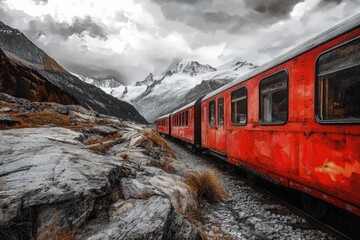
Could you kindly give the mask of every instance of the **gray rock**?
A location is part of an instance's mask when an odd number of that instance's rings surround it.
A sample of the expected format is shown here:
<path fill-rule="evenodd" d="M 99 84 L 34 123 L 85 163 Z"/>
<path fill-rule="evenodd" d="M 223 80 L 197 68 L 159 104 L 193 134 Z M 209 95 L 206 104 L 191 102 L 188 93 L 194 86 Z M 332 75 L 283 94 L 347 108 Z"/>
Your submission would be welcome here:
<path fill-rule="evenodd" d="M 3 125 L 8 126 L 12 126 L 18 124 L 22 123 L 21 122 L 16 120 L 14 120 L 7 114 L 0 114 L 0 126 Z"/>
<path fill-rule="evenodd" d="M 182 212 L 186 212 L 192 209 L 196 209 L 196 203 L 192 196 L 187 187 L 181 180 L 178 176 L 174 175 L 167 174 L 163 171 L 163 175 L 145 176 L 138 176 L 136 179 L 124 178 L 121 181 L 121 186 L 123 191 L 124 199 L 128 199 L 132 198 L 143 199 L 152 196 L 156 195 L 160 195 L 169 199 L 174 207 L 181 210 Z"/>
<path fill-rule="evenodd" d="M 105 126 L 95 126 L 93 127 L 92 127 L 84 129 L 84 132 L 90 134 L 95 134 L 103 136 L 106 136 L 111 135 L 117 133 L 118 130 L 116 128 Z"/>
<path fill-rule="evenodd" d="M 78 140 L 84 138 L 82 134 L 67 129 L 55 128 L 32 128 L 5 130 L 0 132 L 0 239 L 7 229 L 17 229 L 25 222 L 29 227 L 28 231 L 36 229 L 36 239 L 49 239 L 55 236 L 62 238 L 89 239 L 195 239 L 200 236 L 197 227 L 184 218 L 181 214 L 196 208 L 196 204 L 187 187 L 183 183 L 181 177 L 167 173 L 160 169 L 121 160 L 116 157 L 100 155 L 91 152 Z M 134 148 L 127 151 L 135 158 L 152 159 L 144 154 L 144 148 Z"/>
<path fill-rule="evenodd" d="M 0 107 L 0 112 L 7 112 L 11 111 L 11 108 L 5 107 L 1 108 Z"/>
<path fill-rule="evenodd" d="M 68 109 L 82 114 L 94 117 L 98 116 L 98 112 L 97 114 L 95 111 L 87 109 L 79 105 L 67 105 Z"/>
<path fill-rule="evenodd" d="M 67 115 L 69 112 L 69 110 L 67 106 L 65 105 L 54 103 L 48 103 L 53 111 L 61 114 Z"/>
<path fill-rule="evenodd" d="M 109 220 L 107 224 L 102 223 L 93 225 L 86 228 L 79 234 L 79 239 L 99 240 L 102 239 L 196 239 L 200 234 L 194 225 L 190 223 L 175 211 L 168 199 L 159 196 L 155 196 L 145 200 L 138 199 L 136 200 L 121 200 L 111 206 Z"/>
<path fill-rule="evenodd" d="M 2 184 L 0 203 L 0 226 L 4 226 L 15 220 L 21 213 L 22 209 L 47 204 L 53 204 L 76 199 L 82 196 L 93 197 L 104 195 L 110 191 L 110 184 L 109 173 L 112 171 L 120 171 L 122 164 L 111 157 L 103 156 L 95 154 L 87 150 L 76 138 L 81 138 L 80 134 L 63 128 L 39 128 L 33 129 L 21 129 L 0 131 L 0 156 L 2 156 L 0 164 L 0 173 Z"/>
<path fill-rule="evenodd" d="M 10 102 L 16 102 L 16 98 L 12 96 L 5 93 L 0 93 L 0 99 L 1 101 Z"/>

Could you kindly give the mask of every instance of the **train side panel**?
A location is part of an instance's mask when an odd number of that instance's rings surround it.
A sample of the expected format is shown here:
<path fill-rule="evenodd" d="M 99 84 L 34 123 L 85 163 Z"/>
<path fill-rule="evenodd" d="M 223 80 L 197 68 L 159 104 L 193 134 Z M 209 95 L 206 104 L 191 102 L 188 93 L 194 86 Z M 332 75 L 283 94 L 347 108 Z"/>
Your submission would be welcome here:
<path fill-rule="evenodd" d="M 171 127 L 170 116 L 165 117 L 159 118 L 156 121 L 156 130 L 160 133 L 167 135 L 171 135 L 170 134 Z"/>
<path fill-rule="evenodd" d="M 189 143 L 194 144 L 194 140 L 195 114 L 195 110 L 194 106 L 187 108 L 179 112 L 172 114 L 172 119 L 171 136 L 180 139 Z"/>

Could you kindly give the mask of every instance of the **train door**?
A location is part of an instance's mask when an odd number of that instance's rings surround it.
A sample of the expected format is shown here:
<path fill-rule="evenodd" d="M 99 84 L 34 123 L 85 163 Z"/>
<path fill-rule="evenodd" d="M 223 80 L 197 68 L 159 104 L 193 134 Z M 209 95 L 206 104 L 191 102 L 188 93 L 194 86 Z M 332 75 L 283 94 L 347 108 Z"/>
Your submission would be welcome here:
<path fill-rule="evenodd" d="M 209 108 L 209 117 L 208 121 L 209 125 L 208 130 L 208 148 L 214 150 L 216 150 L 216 133 L 217 129 L 216 122 L 216 102 L 217 101 L 214 100 L 210 101 L 208 106 Z"/>
<path fill-rule="evenodd" d="M 222 97 L 217 100 L 217 120 L 215 129 L 216 131 L 216 143 L 215 150 L 220 152 L 222 153 L 226 153 L 226 131 L 224 121 L 224 98 Z"/>
<path fill-rule="evenodd" d="M 208 110 L 206 102 L 202 103 L 201 102 L 200 114 L 201 120 L 200 118 L 201 124 L 200 123 L 201 133 L 201 139 L 200 143 L 202 147 L 207 148 L 208 148 L 208 130 L 207 119 L 208 117 L 207 108 Z M 196 118 L 196 115 L 195 116 Z"/>

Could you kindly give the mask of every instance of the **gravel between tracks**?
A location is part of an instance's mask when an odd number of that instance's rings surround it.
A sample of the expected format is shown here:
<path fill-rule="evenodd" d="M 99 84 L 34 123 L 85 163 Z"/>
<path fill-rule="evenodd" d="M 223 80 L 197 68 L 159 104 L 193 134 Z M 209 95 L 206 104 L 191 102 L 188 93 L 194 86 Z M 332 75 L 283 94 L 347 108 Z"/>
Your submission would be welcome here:
<path fill-rule="evenodd" d="M 230 197 L 221 203 L 215 204 L 206 203 L 202 211 L 203 218 L 204 230 L 209 239 L 295 239 L 335 239 L 335 238 L 315 228 L 300 217 L 294 214 L 284 207 L 276 203 L 269 197 L 259 193 L 254 190 L 238 176 L 230 171 L 219 169 L 212 160 L 207 160 L 205 156 L 199 156 L 194 154 L 181 145 L 170 140 L 169 141 L 179 160 L 186 162 L 192 168 L 201 168 L 206 167 L 217 171 L 231 193 Z"/>

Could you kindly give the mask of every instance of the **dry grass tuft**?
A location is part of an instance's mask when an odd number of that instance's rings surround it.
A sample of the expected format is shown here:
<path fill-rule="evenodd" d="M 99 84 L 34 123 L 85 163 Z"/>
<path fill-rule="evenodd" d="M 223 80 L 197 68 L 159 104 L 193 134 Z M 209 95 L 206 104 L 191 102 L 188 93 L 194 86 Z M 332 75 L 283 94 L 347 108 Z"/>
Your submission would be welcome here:
<path fill-rule="evenodd" d="M 154 166 L 155 167 L 159 168 L 163 170 L 168 173 L 175 174 L 176 172 L 176 170 L 172 167 L 171 163 L 173 162 L 170 160 L 165 160 L 167 161 L 163 161 L 155 163 Z"/>
<path fill-rule="evenodd" d="M 121 138 L 122 136 L 122 134 L 120 133 L 114 133 L 114 134 L 104 137 L 94 138 L 96 139 L 91 139 L 85 142 L 86 145 L 89 145 L 98 144 L 111 141 L 115 141 Z"/>
<path fill-rule="evenodd" d="M 195 199 L 201 204 L 205 200 L 212 202 L 219 202 L 228 197 L 229 193 L 223 183 L 218 173 L 209 169 L 203 168 L 196 172 L 189 174 L 185 181 Z"/>
<path fill-rule="evenodd" d="M 121 153 L 121 157 L 124 161 L 128 161 L 132 158 L 126 153 L 122 154 Z"/>
<path fill-rule="evenodd" d="M 110 148 L 110 146 L 106 144 L 100 143 L 98 145 L 89 147 L 90 150 L 95 153 L 99 154 L 106 155 Z"/>
<path fill-rule="evenodd" d="M 175 157 L 175 154 L 170 145 L 167 141 L 153 130 L 151 129 L 144 129 L 146 130 L 142 130 L 141 132 L 146 138 L 154 143 L 155 143 L 155 145 L 159 146 L 163 149 L 168 153 L 174 157 Z"/>

